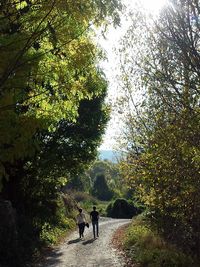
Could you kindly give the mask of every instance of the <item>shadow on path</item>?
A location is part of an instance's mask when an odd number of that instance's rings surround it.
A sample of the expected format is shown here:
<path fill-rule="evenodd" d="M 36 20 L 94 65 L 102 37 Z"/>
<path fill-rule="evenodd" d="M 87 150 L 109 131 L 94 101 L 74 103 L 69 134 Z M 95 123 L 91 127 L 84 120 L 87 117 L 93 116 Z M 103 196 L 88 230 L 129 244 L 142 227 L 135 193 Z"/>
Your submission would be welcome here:
<path fill-rule="evenodd" d="M 89 240 L 83 242 L 82 244 L 85 245 L 93 243 L 95 240 L 96 239 L 91 238 L 93 239 L 89 239 Z"/>
<path fill-rule="evenodd" d="M 67 245 L 68 243 L 69 245 L 72 244 L 80 242 L 82 240 L 79 238 L 76 239 L 68 241 Z"/>
<path fill-rule="evenodd" d="M 62 258 L 63 253 L 58 250 L 51 250 L 53 251 L 49 251 L 45 253 L 46 255 L 45 254 L 46 258 L 45 256 L 46 259 L 42 260 L 40 264 L 35 266 L 43 267 L 46 266 L 50 267 L 50 266 L 54 267 L 52 266 L 59 266 L 57 265 L 61 262 L 60 258 Z"/>

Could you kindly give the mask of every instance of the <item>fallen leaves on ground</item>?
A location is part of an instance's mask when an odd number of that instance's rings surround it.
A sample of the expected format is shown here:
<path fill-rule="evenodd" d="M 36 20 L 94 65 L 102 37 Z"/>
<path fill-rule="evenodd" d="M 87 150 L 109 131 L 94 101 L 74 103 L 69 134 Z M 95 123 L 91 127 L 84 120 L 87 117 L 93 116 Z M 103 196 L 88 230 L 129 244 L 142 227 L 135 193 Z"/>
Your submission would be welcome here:
<path fill-rule="evenodd" d="M 124 258 L 126 263 L 126 267 L 139 267 L 138 265 L 134 263 L 130 257 L 129 258 L 123 246 L 123 242 L 126 230 L 128 228 L 129 224 L 126 224 L 119 228 L 115 232 L 112 239 L 112 246 L 114 246 L 114 248 L 118 250 L 119 253 L 123 255 Z"/>

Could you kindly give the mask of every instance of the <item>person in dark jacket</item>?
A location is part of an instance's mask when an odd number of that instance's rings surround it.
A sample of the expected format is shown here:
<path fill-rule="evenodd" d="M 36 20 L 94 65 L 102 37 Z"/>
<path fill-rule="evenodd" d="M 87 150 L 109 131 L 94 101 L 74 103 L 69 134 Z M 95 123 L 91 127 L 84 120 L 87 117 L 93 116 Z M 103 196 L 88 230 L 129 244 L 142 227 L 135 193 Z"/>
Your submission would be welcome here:
<path fill-rule="evenodd" d="M 99 218 L 99 212 L 96 211 L 96 207 L 94 205 L 93 210 L 90 214 L 91 222 L 92 220 L 93 231 L 94 239 L 97 237 L 99 237 L 99 224 L 98 226 Z"/>

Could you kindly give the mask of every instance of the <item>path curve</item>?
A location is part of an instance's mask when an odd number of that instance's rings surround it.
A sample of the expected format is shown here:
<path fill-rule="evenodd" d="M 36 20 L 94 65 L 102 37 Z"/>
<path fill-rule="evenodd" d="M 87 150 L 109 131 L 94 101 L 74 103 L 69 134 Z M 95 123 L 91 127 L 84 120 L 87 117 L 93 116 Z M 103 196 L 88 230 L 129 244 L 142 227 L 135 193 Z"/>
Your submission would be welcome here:
<path fill-rule="evenodd" d="M 126 219 L 121 219 L 101 218 L 100 225 L 99 238 L 94 241 L 92 234 L 92 227 L 90 223 L 90 229 L 86 228 L 85 232 L 85 236 L 83 240 L 78 240 L 78 231 L 74 232 L 68 236 L 64 243 L 58 248 L 57 248 L 47 257 L 46 262 L 41 264 L 37 265 L 37 267 L 125 267 L 125 262 L 122 256 L 113 248 L 111 243 L 113 234 L 119 227 L 130 222 L 130 220 Z"/>

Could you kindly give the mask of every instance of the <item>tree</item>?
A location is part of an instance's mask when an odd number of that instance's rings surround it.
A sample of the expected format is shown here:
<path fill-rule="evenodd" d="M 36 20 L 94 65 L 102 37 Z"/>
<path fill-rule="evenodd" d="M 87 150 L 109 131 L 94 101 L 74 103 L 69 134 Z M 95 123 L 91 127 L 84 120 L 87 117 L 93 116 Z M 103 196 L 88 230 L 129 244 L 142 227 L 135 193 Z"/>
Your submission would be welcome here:
<path fill-rule="evenodd" d="M 33 156 L 38 147 L 38 131 L 46 129 L 53 131 L 60 120 L 75 121 L 78 115 L 79 104 L 82 99 L 89 99 L 96 95 L 100 92 L 93 87 L 91 91 L 87 86 L 88 80 L 91 83 L 98 83 L 99 77 L 99 73 L 96 67 L 96 63 L 101 56 L 101 53 L 93 42 L 91 25 L 99 26 L 109 20 L 117 22 L 119 17 L 117 10 L 121 5 L 116 1 L 80 1 L 75 5 L 70 1 L 58 0 L 60 1 L 50 0 L 44 2 L 7 0 L 0 4 L 0 13 L 1 17 L 0 24 L 1 39 L 0 84 L 0 92 L 1 96 L 0 105 L 0 148 L 1 152 L 0 159 L 0 183 L 2 187 L 2 177 L 8 178 L 10 166 L 15 162 L 20 161 L 28 157 Z"/>
<path fill-rule="evenodd" d="M 114 195 L 119 196 L 123 196 L 121 195 L 125 194 L 126 188 L 124 185 L 122 178 L 120 175 L 119 165 L 115 163 L 113 163 L 109 161 L 103 161 L 97 160 L 92 164 L 87 172 L 90 177 L 91 181 L 92 186 L 93 185 L 97 175 L 100 174 L 104 175 L 106 178 L 109 188 L 113 191 Z"/>
<path fill-rule="evenodd" d="M 100 141 L 108 116 L 108 108 L 103 104 L 107 86 L 102 72 L 97 66 L 103 54 L 94 41 L 94 28 L 111 23 L 119 23 L 119 16 L 118 12 L 121 6 L 118 1 L 99 0 L 77 1 L 61 0 L 38 1 L 30 0 L 23 1 L 13 0 L 5 0 L 0 5 L 0 51 L 1 55 L 0 64 L 0 160 L 0 197 L 11 201 L 16 211 L 18 221 L 19 241 L 22 246 L 21 252 L 28 257 L 32 251 L 44 241 L 53 235 L 57 235 L 69 226 L 60 191 L 61 187 L 66 183 L 66 178 L 71 174 L 76 174 L 83 170 L 95 156 L 96 148 Z M 0 262 L 5 255 L 10 255 L 9 245 L 0 252 Z"/>
<path fill-rule="evenodd" d="M 92 191 L 93 196 L 94 196 L 101 200 L 110 200 L 112 198 L 113 194 L 113 192 L 109 189 L 105 176 L 102 174 L 98 174 L 95 179 Z"/>
<path fill-rule="evenodd" d="M 51 166 L 51 171 L 57 171 L 61 174 L 68 174 L 66 173 L 76 174 L 84 171 L 85 167 L 96 158 L 97 152 L 97 148 L 100 144 L 103 133 L 108 120 L 109 112 L 109 108 L 104 104 L 105 94 L 106 96 L 107 82 L 102 78 L 100 76 L 98 82 L 90 85 L 90 90 L 97 87 L 100 94 L 89 100 L 81 100 L 78 112 L 78 117 L 75 123 L 65 120 L 60 121 L 57 126 L 57 129 L 52 133 L 43 134 L 43 142 L 44 146 L 39 158 L 46 164 L 41 168 L 48 170 L 48 166 Z"/>
<path fill-rule="evenodd" d="M 127 116 L 128 120 L 126 135 L 129 153 L 128 157 L 122 168 L 132 187 L 136 187 L 140 198 L 152 211 L 152 221 L 156 222 L 156 226 L 164 236 L 186 250 L 195 251 L 196 255 L 200 256 L 200 237 L 197 225 L 200 221 L 199 212 L 199 196 L 200 190 L 199 183 L 200 179 L 199 174 L 199 126 L 199 52 L 199 4 L 195 1 L 190 0 L 182 1 L 177 0 L 171 2 L 153 22 L 141 16 L 141 20 L 136 22 L 143 27 L 142 39 L 140 41 L 141 53 L 134 58 L 135 50 L 127 63 L 123 71 L 123 83 L 127 93 L 133 97 L 134 89 L 139 89 L 143 101 L 135 103 L 133 98 L 129 101 L 131 110 Z M 130 43 L 140 32 L 137 27 L 133 35 L 127 36 L 124 43 Z M 134 83 L 134 73 L 141 77 Z M 131 48 L 125 46 L 126 51 L 132 53 Z"/>
<path fill-rule="evenodd" d="M 95 86 L 102 86 L 102 94 L 90 100 L 82 100 L 78 111 L 79 115 L 76 122 L 72 123 L 65 120 L 60 121 L 57 128 L 54 132 L 43 132 L 41 140 L 41 145 L 42 150 L 36 154 L 35 158 L 31 162 L 30 159 L 24 167 L 30 172 L 27 182 L 27 175 L 21 177 L 22 181 L 15 190 L 19 190 L 16 197 L 10 190 L 12 188 L 9 184 L 3 191 L 4 195 L 6 194 L 15 204 L 24 193 L 28 198 L 31 194 L 34 199 L 33 188 L 37 197 L 42 191 L 45 199 L 45 195 L 48 191 L 57 192 L 62 187 L 69 183 L 67 186 L 73 186 L 77 189 L 85 188 L 86 179 L 81 177 L 88 166 L 96 157 L 98 144 L 100 144 L 102 135 L 108 119 L 108 108 L 104 103 L 104 99 L 107 86 L 104 79 L 101 84 Z M 38 202 L 35 198 L 34 203 Z"/>

